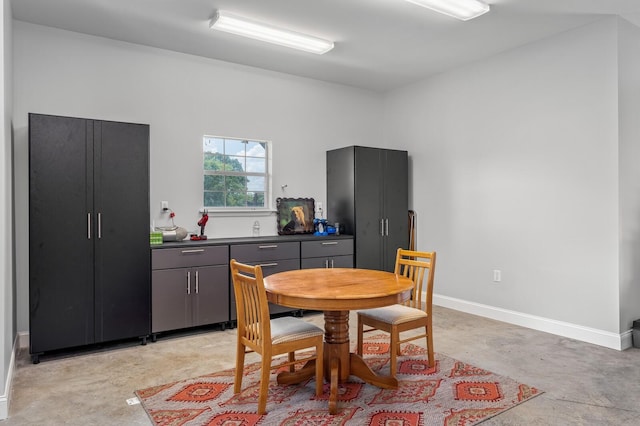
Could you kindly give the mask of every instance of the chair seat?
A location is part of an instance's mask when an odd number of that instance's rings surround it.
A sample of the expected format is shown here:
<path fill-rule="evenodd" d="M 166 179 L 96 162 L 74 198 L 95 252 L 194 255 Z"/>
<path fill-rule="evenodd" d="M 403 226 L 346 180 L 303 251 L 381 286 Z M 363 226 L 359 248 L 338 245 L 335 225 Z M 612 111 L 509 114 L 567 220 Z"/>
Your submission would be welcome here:
<path fill-rule="evenodd" d="M 367 317 L 393 325 L 415 320 L 421 318 L 426 318 L 428 314 L 424 311 L 419 309 L 397 304 L 381 308 L 377 308 L 357 311 L 358 315 L 361 315 Z"/>
<path fill-rule="evenodd" d="M 320 335 L 321 337 L 325 332 L 320 328 L 312 324 L 300 319 L 292 317 L 279 317 L 271 320 L 271 335 L 273 344 L 278 344 L 303 339 Z"/>

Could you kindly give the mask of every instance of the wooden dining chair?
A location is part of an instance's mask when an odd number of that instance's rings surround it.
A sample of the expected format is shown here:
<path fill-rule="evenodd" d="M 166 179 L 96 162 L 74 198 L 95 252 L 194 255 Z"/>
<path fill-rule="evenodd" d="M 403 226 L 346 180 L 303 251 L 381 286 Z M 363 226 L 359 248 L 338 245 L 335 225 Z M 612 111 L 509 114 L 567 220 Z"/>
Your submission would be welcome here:
<path fill-rule="evenodd" d="M 288 354 L 288 361 L 277 366 L 288 366 L 291 372 L 295 371 L 294 364 L 311 361 L 315 362 L 316 395 L 321 396 L 323 392 L 323 340 L 324 330 L 301 319 L 292 317 L 281 317 L 270 320 L 268 304 L 261 267 L 242 264 L 233 259 L 230 263 L 231 272 L 235 296 L 237 313 L 237 346 L 234 391 L 235 395 L 241 391 L 245 353 L 253 351 L 261 355 L 260 384 L 258 407 L 258 414 L 265 414 L 270 374 L 273 356 Z M 294 352 L 309 348 L 315 348 L 315 354 L 296 360 Z"/>
<path fill-rule="evenodd" d="M 436 252 L 422 252 L 398 249 L 395 266 L 395 273 L 410 278 L 414 283 L 411 299 L 404 303 L 385 307 L 357 311 L 357 353 L 362 356 L 363 352 L 363 333 L 379 330 L 390 333 L 390 373 L 392 377 L 396 377 L 397 363 L 397 358 L 400 354 L 400 344 L 426 337 L 429 367 L 433 367 L 435 362 L 434 356 L 432 326 L 432 299 L 436 256 Z M 418 328 L 424 328 L 424 334 L 408 336 L 401 340 L 401 333 Z M 371 328 L 364 329 L 365 325 Z"/>

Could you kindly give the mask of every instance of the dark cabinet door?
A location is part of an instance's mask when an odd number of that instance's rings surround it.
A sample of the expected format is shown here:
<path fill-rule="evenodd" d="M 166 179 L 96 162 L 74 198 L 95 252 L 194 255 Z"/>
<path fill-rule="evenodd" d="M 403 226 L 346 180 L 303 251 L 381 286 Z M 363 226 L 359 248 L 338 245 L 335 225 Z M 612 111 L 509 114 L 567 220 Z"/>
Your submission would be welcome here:
<path fill-rule="evenodd" d="M 301 260 L 301 269 L 324 268 L 353 268 L 353 255 L 344 255 L 342 256 L 335 256 L 323 258 L 307 258 Z"/>
<path fill-rule="evenodd" d="M 326 159 L 327 177 L 327 218 L 330 223 L 339 222 L 343 230 L 346 235 L 356 235 L 355 222 L 355 147 L 349 147 L 327 151 Z"/>
<path fill-rule="evenodd" d="M 92 193 L 89 187 L 93 175 L 92 162 L 92 145 L 86 140 L 91 134 L 91 124 L 85 120 L 30 114 L 29 119 L 30 198 L 29 215 L 29 265 L 30 349 L 32 353 L 88 344 L 94 341 L 93 243 L 95 236 L 92 225 L 95 218 L 91 215 Z"/>
<path fill-rule="evenodd" d="M 150 255 L 148 231 L 149 213 L 149 127 L 145 125 L 100 121 L 94 125 L 95 167 L 94 192 L 94 207 L 97 230 L 95 265 L 96 311 L 96 341 L 104 341 L 149 335 L 150 329 Z"/>
<path fill-rule="evenodd" d="M 229 266 L 225 265 L 202 267 L 195 268 L 193 272 L 193 283 L 191 291 L 193 314 L 193 326 L 197 326 L 225 322 L 229 320 Z"/>
<path fill-rule="evenodd" d="M 333 268 L 353 268 L 353 255 L 346 255 L 344 256 L 336 256 L 329 259 L 328 265 Z"/>
<path fill-rule="evenodd" d="M 382 263 L 384 270 L 393 271 L 395 266 L 395 261 L 398 248 L 408 249 L 408 162 L 407 153 L 403 151 L 385 150 L 383 154 L 383 180 L 382 184 L 383 192 L 383 212 L 385 231 Z"/>
<path fill-rule="evenodd" d="M 353 196 L 355 200 L 356 264 L 357 268 L 374 269 L 380 269 L 383 262 L 383 252 L 382 243 L 384 228 L 383 208 L 382 204 L 383 190 L 382 186 L 383 176 L 381 150 L 376 148 L 356 147 L 355 154 L 355 192 Z"/>
<path fill-rule="evenodd" d="M 192 318 L 190 287 L 190 278 L 191 269 L 187 268 L 178 268 L 176 269 L 154 270 L 152 273 L 153 285 L 152 302 L 153 308 L 152 331 L 154 333 L 170 330 L 180 329 L 192 326 Z"/>

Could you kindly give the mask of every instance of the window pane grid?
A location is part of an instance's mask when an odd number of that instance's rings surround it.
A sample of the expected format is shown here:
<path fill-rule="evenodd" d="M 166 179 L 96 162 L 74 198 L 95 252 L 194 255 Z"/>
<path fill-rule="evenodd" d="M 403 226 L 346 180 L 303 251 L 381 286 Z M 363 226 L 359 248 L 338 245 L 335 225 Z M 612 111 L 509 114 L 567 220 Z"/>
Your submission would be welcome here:
<path fill-rule="evenodd" d="M 268 197 L 268 142 L 240 139 L 205 136 L 203 140 L 203 173 L 204 177 L 203 198 L 205 207 L 220 208 L 266 208 Z"/>

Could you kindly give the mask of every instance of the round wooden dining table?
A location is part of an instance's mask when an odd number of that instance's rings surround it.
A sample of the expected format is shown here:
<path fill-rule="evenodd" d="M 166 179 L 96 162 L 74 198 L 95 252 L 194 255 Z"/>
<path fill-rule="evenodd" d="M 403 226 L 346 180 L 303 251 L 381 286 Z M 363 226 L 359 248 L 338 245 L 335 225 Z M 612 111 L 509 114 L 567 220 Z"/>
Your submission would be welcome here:
<path fill-rule="evenodd" d="M 349 333 L 349 311 L 380 307 L 404 302 L 410 298 L 414 283 L 408 278 L 385 271 L 348 268 L 294 270 L 277 273 L 264 278 L 264 282 L 269 302 L 293 308 L 323 311 L 325 324 L 324 365 L 325 378 L 330 384 L 329 412 L 334 415 L 337 411 L 337 401 L 338 383 L 346 381 L 350 375 L 358 377 L 367 383 L 386 389 L 395 389 L 398 385 L 397 379 L 390 376 L 383 376 L 373 372 L 358 354 L 350 352 Z M 301 383 L 314 375 L 314 365 L 312 361 L 300 370 L 293 372 L 283 372 L 278 375 L 278 383 L 283 384 Z"/>

